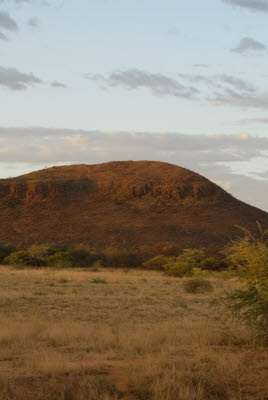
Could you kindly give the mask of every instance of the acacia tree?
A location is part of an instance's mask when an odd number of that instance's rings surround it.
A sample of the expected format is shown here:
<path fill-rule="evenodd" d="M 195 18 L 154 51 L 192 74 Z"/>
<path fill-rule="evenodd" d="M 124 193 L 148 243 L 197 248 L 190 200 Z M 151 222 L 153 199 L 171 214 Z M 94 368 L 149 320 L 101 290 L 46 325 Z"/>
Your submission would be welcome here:
<path fill-rule="evenodd" d="M 227 249 L 227 259 L 232 269 L 233 267 L 243 282 L 242 288 L 228 291 L 222 299 L 225 308 L 230 311 L 232 316 L 241 319 L 249 325 L 255 335 L 261 336 L 264 340 L 268 340 L 268 242 L 266 239 L 268 230 L 264 231 L 258 222 L 259 235 L 255 235 L 249 231 L 243 228 L 243 236 L 231 242 Z"/>

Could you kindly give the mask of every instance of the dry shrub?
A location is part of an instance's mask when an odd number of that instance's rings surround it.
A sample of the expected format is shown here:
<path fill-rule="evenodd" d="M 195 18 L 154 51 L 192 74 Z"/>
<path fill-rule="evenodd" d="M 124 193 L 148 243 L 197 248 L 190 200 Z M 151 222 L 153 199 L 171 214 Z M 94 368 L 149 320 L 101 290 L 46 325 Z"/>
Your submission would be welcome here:
<path fill-rule="evenodd" d="M 0 345 L 11 345 L 15 343 L 19 343 L 20 345 L 24 343 L 30 342 L 34 339 L 38 337 L 43 326 L 39 321 L 34 319 L 30 321 L 24 322 L 26 321 L 22 322 L 10 321 L 8 318 L 2 317 L 0 319 L 0 324 L 1 328 L 0 333 Z"/>
<path fill-rule="evenodd" d="M 122 395 L 118 392 L 113 384 L 108 380 L 102 377 L 91 377 L 81 381 L 77 381 L 67 384 L 60 390 L 54 387 L 47 389 L 47 395 L 49 395 L 49 399 L 52 398 L 52 394 L 58 400 L 118 400 L 122 398 Z"/>
<path fill-rule="evenodd" d="M 79 380 L 67 378 L 63 381 L 55 381 L 46 385 L 43 389 L 40 386 L 38 393 L 34 396 L 35 400 L 118 400 L 122 398 L 122 394 L 116 390 L 115 386 L 108 380 L 102 377 L 80 377 Z M 25 389 L 23 386 L 19 387 L 13 382 L 8 382 L 0 381 L 0 400 L 25 400 L 26 396 Z"/>
<path fill-rule="evenodd" d="M 56 353 L 58 352 L 49 351 L 39 355 L 33 359 L 28 360 L 29 367 L 43 376 L 50 377 L 54 377 L 61 374 L 68 372 L 68 366 L 62 354 Z"/>
<path fill-rule="evenodd" d="M 203 293 L 208 293 L 213 291 L 213 287 L 210 281 L 209 280 L 199 279 L 188 279 L 183 283 L 184 289 L 186 293 L 198 294 Z"/>
<path fill-rule="evenodd" d="M 0 382 L 0 400 L 18 400 L 17 394 L 14 387 L 11 386 L 11 384 L 1 379 Z"/>
<path fill-rule="evenodd" d="M 226 356 L 219 360 L 214 359 L 212 354 L 208 353 L 206 358 L 199 359 L 196 355 L 195 359 L 191 360 L 182 357 L 180 361 L 170 362 L 163 360 L 158 360 L 150 359 L 144 360 L 143 366 L 135 367 L 132 372 L 132 391 L 136 399 L 149 400 L 233 400 L 245 398 L 241 392 L 241 378 L 245 371 L 247 364 L 243 365 L 240 358 L 236 359 L 233 355 Z"/>

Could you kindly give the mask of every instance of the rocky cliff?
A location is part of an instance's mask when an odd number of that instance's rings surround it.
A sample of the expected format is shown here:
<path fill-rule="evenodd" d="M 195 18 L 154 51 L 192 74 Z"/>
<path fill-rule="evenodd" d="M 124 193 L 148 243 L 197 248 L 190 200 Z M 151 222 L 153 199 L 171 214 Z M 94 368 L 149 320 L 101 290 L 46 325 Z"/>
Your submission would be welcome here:
<path fill-rule="evenodd" d="M 219 246 L 227 242 L 235 232 L 234 224 L 239 224 L 254 230 L 256 219 L 268 227 L 268 214 L 235 199 L 221 188 L 200 175 L 186 169 L 166 163 L 143 161 L 129 162 L 114 162 L 97 165 L 80 165 L 57 167 L 31 173 L 17 178 L 0 180 L 0 241 L 13 243 L 22 242 L 30 243 L 39 242 L 56 242 L 81 243 L 93 245 L 136 245 L 160 242 L 176 243 L 184 247 Z"/>

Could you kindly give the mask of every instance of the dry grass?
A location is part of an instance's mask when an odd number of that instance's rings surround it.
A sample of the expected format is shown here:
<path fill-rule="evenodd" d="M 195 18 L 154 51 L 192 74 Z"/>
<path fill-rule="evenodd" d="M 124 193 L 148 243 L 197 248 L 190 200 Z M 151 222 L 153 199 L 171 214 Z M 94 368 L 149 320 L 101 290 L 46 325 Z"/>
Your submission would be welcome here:
<path fill-rule="evenodd" d="M 151 271 L 102 270 L 98 271 L 39 269 L 12 270 L 8 267 L 0 267 L 0 400 L 116 400 L 120 398 L 134 400 L 264 400 L 268 394 L 266 381 L 268 365 L 267 360 L 267 350 L 259 343 L 253 343 L 247 331 L 239 325 L 226 325 L 219 317 L 218 311 L 210 305 L 226 287 L 239 285 L 237 281 L 225 274 L 214 273 L 205 277 L 213 284 L 214 292 L 203 294 L 188 294 L 184 292 L 183 279 L 164 277 L 159 273 Z"/>

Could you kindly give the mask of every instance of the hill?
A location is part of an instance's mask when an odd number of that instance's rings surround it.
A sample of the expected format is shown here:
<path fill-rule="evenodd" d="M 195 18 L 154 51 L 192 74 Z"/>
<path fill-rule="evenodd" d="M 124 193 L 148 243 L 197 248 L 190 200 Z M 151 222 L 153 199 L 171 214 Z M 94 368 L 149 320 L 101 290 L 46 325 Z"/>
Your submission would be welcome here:
<path fill-rule="evenodd" d="M 256 228 L 256 219 L 264 226 L 268 226 L 268 213 L 241 202 L 207 179 L 189 170 L 167 163 L 143 161 L 126 161 L 92 165 L 75 165 L 49 168 L 11 179 L 0 179 L 0 242 L 9 243 L 39 243 L 52 242 L 74 244 L 84 244 L 96 246 L 123 245 L 125 246 L 151 244 L 162 242 L 179 245 L 183 248 L 190 247 L 214 247 L 223 246 L 236 232 L 235 223 L 250 229 Z"/>

